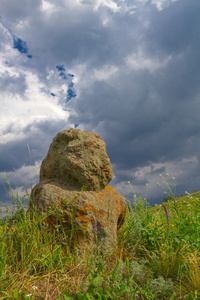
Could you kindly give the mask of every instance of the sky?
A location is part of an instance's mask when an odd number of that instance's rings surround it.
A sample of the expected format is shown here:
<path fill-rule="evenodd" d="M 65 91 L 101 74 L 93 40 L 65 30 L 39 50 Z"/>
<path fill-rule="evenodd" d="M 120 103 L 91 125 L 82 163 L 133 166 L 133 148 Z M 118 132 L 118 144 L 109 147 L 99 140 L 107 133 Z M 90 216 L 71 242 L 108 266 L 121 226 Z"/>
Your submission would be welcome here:
<path fill-rule="evenodd" d="M 22 199 L 25 194 L 25 185 L 30 194 L 31 189 L 39 180 L 40 166 L 48 151 L 50 145 L 58 132 L 66 129 L 75 128 L 99 134 L 106 143 L 107 149 L 113 168 L 114 176 L 110 184 L 128 200 L 132 201 L 130 182 L 135 192 L 144 198 L 148 187 L 147 201 L 152 205 L 161 203 L 165 195 L 163 189 L 156 184 L 163 181 L 159 174 L 166 177 L 167 173 L 176 180 L 176 196 L 200 190 L 200 70 L 199 66 L 200 40 L 200 0 L 28 0 L 0 0 L 0 7 L 0 173 L 0 201 L 8 206 L 13 203 L 8 194 L 6 178 L 11 187 L 11 194 L 18 195 Z"/>

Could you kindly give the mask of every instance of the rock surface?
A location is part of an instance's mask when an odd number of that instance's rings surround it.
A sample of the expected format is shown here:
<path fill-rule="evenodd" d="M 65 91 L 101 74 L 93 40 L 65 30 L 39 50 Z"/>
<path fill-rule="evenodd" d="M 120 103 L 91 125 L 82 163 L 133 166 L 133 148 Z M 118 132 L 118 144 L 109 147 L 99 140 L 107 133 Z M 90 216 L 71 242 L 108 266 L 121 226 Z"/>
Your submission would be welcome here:
<path fill-rule="evenodd" d="M 46 220 L 50 226 L 55 226 L 61 219 L 66 235 L 70 238 L 73 229 L 73 240 L 79 248 L 84 248 L 85 240 L 94 248 L 97 236 L 101 251 L 105 251 L 111 246 L 115 246 L 117 239 L 117 232 L 125 221 L 127 212 L 127 206 L 124 198 L 115 190 L 107 184 L 111 181 L 113 174 L 111 163 L 106 151 L 106 147 L 105 143 L 99 135 L 74 129 L 70 129 L 58 133 L 50 146 L 48 153 L 41 166 L 40 175 L 40 182 L 33 188 L 29 204 L 29 211 L 36 209 L 39 214 L 48 213 Z M 82 189 L 83 186 L 87 186 L 87 189 Z"/>
<path fill-rule="evenodd" d="M 71 129 L 69 130 L 65 130 L 58 133 L 51 144 L 46 158 L 43 160 L 40 173 L 40 181 L 47 179 L 57 179 L 60 181 L 73 184 L 80 188 L 84 185 L 89 190 L 99 190 L 103 188 L 111 181 L 113 174 L 111 163 L 106 151 L 106 144 L 99 135 L 82 131 L 78 129 Z"/>

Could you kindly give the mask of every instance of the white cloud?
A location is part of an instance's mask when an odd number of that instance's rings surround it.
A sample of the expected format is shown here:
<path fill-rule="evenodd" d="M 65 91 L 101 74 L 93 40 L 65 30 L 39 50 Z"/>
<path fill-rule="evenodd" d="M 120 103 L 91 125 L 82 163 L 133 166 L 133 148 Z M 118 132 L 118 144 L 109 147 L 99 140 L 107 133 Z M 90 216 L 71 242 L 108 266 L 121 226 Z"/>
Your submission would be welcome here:
<path fill-rule="evenodd" d="M 152 0 L 152 4 L 154 4 L 157 8 L 160 12 L 161 11 L 167 7 L 173 2 L 176 2 L 180 0 Z"/>
<path fill-rule="evenodd" d="M 79 0 L 81 4 L 86 5 L 91 5 L 93 6 L 95 11 L 98 11 L 100 7 L 106 7 L 110 9 L 115 12 L 119 10 L 119 5 L 118 7 L 117 3 L 112 0 Z"/>
<path fill-rule="evenodd" d="M 96 80 L 105 80 L 105 81 L 109 79 L 109 77 L 116 73 L 118 71 L 118 67 L 110 65 L 106 65 L 101 68 L 97 69 L 94 70 L 94 75 Z"/>
<path fill-rule="evenodd" d="M 53 13 L 57 13 L 58 11 L 58 7 L 54 4 L 51 2 L 46 0 L 42 0 L 41 7 L 41 12 L 43 12 L 44 16 L 48 17 L 49 19 Z"/>
<path fill-rule="evenodd" d="M 10 31 L 5 26 L 1 25 L 1 28 L 3 35 L 7 40 L 3 48 L 0 52 L 0 83 L 1 87 L 0 96 L 0 116 L 1 120 L 0 127 L 0 144 L 5 144 L 12 141 L 17 141 L 25 139 L 26 135 L 24 129 L 32 124 L 39 126 L 40 122 L 48 121 L 49 122 L 55 122 L 60 120 L 68 122 L 69 112 L 63 109 L 65 105 L 67 90 L 68 86 L 59 78 L 58 74 L 53 76 L 50 78 L 47 73 L 44 72 L 42 81 L 40 76 L 34 68 L 32 68 L 30 59 L 26 55 L 22 54 L 16 49 L 12 48 L 12 37 Z M 57 97 L 52 97 L 51 92 L 57 93 Z"/>
<path fill-rule="evenodd" d="M 167 58 L 162 59 L 155 57 L 149 56 L 147 53 L 146 55 L 142 49 L 139 49 L 138 51 L 128 55 L 125 59 L 127 65 L 133 69 L 137 71 L 140 70 L 145 70 L 145 69 L 151 72 L 153 72 L 159 69 L 164 67 L 170 62 L 171 58 L 170 56 L 165 57 Z"/>
<path fill-rule="evenodd" d="M 14 74 L 17 78 L 22 73 L 25 77 L 26 85 L 26 89 L 24 95 L 18 95 L 20 94 L 13 95 L 11 91 L 4 91 L 4 97 L 6 97 L 6 103 L 1 97 L 0 106 L 1 110 L 0 111 L 1 122 L 0 127 L 0 143 L 4 144 L 13 140 L 21 140 L 25 138 L 23 131 L 27 126 L 34 123 L 39 125 L 39 123 L 46 120 L 50 122 L 54 120 L 67 120 L 69 116 L 69 112 L 63 110 L 62 106 L 58 104 L 58 100 L 50 95 L 50 91 L 46 90 L 45 84 L 41 82 L 37 75 L 32 73 L 28 71 L 17 71 L 16 67 L 11 67 L 6 69 L 10 76 Z M 63 86 L 63 92 L 67 93 L 66 90 Z M 12 128 L 11 132 L 8 128 Z"/>
<path fill-rule="evenodd" d="M 41 9 L 47 13 L 50 14 L 56 9 L 56 6 L 48 1 L 44 0 L 42 0 L 42 2 Z"/>
<path fill-rule="evenodd" d="M 21 182 L 21 185 L 25 184 L 25 185 L 27 189 L 30 188 L 34 181 L 34 178 L 39 176 L 40 167 L 41 165 L 41 161 L 36 161 L 35 160 L 34 165 L 31 165 L 27 166 L 23 165 L 19 168 L 11 172 L 7 172 L 6 175 L 4 172 L 0 172 L 0 176 L 1 178 L 6 176 L 9 182 L 12 182 L 10 181 L 17 183 L 17 182 Z M 13 187 L 13 191 L 15 191 L 17 187 Z M 30 154 L 30 161 L 31 159 L 31 152 Z M 28 154 L 28 150 L 27 148 L 27 152 Z M 25 183 L 24 181 L 25 179 Z"/>
<path fill-rule="evenodd" d="M 117 4 L 117 3 L 111 0 L 96 0 L 95 3 L 96 1 L 94 8 L 96 10 L 98 10 L 100 6 L 104 6 L 109 8 L 113 11 L 116 12 L 120 9 L 119 8 Z"/>
<path fill-rule="evenodd" d="M 26 137 L 24 130 L 28 125 L 35 124 L 35 126 L 39 126 L 40 122 L 47 121 L 66 120 L 66 123 L 69 116 L 69 112 L 63 110 L 63 106 L 58 103 L 59 98 L 53 97 L 50 94 L 50 90 L 46 87 L 45 83 L 40 81 L 38 75 L 24 69 L 18 70 L 18 67 L 9 67 L 5 64 L 1 64 L 1 77 L 6 73 L 8 77 L 13 78 L 13 76 L 18 79 L 22 74 L 25 79 L 26 88 L 24 94 L 13 94 L 12 86 L 7 90 L 1 91 L 0 106 L 0 116 L 1 120 L 0 127 L 0 144 L 5 144 L 12 141 L 22 140 Z M 56 89 L 66 94 L 66 86 L 60 86 L 55 88 Z M 7 101 L 4 101 L 5 97 Z"/>
<path fill-rule="evenodd" d="M 199 162 L 197 157 L 193 156 L 194 157 L 184 158 L 176 162 L 154 163 L 141 167 L 137 169 L 120 171 L 120 176 L 125 176 L 130 179 L 126 181 L 115 184 L 116 189 L 123 195 L 128 195 L 130 192 L 133 193 L 131 188 L 128 182 L 129 180 L 136 194 L 140 194 L 143 200 L 146 195 L 147 191 L 146 183 L 149 187 L 147 197 L 147 202 L 160 196 L 161 203 L 166 191 L 156 184 L 159 183 L 164 186 L 162 182 L 163 179 L 158 175 L 161 174 L 168 180 L 166 174 L 169 173 L 171 180 L 174 176 L 175 180 L 176 181 L 172 180 L 172 187 L 174 191 L 175 183 L 178 187 L 180 185 L 184 185 L 185 178 L 185 174 L 184 170 L 187 170 L 188 174 L 192 174 Z M 186 191 L 182 191 L 183 195 Z M 159 170 L 165 170 L 164 172 Z M 129 200 L 133 200 L 130 197 Z M 113 180 L 116 178 L 114 176 Z M 177 196 L 177 194 L 174 195 Z"/>
<path fill-rule="evenodd" d="M 4 178 L 5 179 L 3 183 L 3 184 L 8 193 L 10 198 L 12 196 L 16 198 L 17 196 L 22 200 L 26 195 L 26 203 L 28 199 L 29 200 L 27 196 L 27 191 L 29 196 L 31 194 L 31 190 L 34 186 L 36 181 L 38 181 L 41 163 L 41 161 L 35 161 L 34 165 L 24 166 L 26 165 L 24 165 L 18 169 L 10 172 L 4 173 L 5 172 L 0 172 L 0 179 Z M 0 207 L 2 210 L 3 215 L 5 215 L 6 209 L 0 202 Z M 9 191 L 6 180 L 10 185 L 11 183 L 11 190 Z M 8 208 L 12 210 L 13 206 L 9 205 L 8 204 Z"/>

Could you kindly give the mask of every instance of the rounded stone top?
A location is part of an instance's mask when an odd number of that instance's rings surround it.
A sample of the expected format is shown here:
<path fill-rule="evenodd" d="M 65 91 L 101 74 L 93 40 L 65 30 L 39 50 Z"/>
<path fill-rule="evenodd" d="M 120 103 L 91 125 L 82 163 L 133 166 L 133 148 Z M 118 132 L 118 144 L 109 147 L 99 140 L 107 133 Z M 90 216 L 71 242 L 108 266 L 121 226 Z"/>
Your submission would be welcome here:
<path fill-rule="evenodd" d="M 98 134 L 84 131 L 71 128 L 73 129 L 66 130 L 59 132 L 53 140 L 46 157 L 42 163 L 40 171 L 40 181 L 44 179 L 53 179 L 71 184 L 80 188 L 87 185 L 87 190 L 101 190 L 112 180 L 113 174 L 111 163 L 106 151 L 106 144 Z"/>

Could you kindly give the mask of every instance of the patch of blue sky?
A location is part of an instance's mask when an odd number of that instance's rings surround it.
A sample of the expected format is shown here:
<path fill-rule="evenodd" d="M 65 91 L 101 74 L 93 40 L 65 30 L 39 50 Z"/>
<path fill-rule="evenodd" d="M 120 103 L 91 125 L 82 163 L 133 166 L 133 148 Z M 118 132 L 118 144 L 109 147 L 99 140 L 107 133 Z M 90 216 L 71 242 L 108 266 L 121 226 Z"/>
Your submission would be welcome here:
<path fill-rule="evenodd" d="M 32 55 L 28 54 L 28 47 L 26 42 L 19 38 L 15 36 L 13 36 L 13 48 L 18 50 L 19 52 L 23 54 L 27 54 L 27 57 L 31 59 L 32 59 Z"/>
<path fill-rule="evenodd" d="M 70 99 L 71 101 L 71 98 L 73 98 L 77 96 L 75 90 L 71 88 L 70 87 L 67 91 L 67 103 Z"/>
<path fill-rule="evenodd" d="M 64 79 L 68 79 L 67 75 L 63 72 L 59 72 L 59 75 Z"/>
<path fill-rule="evenodd" d="M 73 98 L 77 96 L 76 92 L 74 88 L 74 83 L 72 81 L 74 77 L 74 75 L 69 73 L 67 75 L 66 70 L 64 65 L 57 65 L 56 67 L 58 71 L 59 76 L 64 80 L 66 80 L 68 82 L 68 86 L 66 102 L 70 101 Z M 54 93 L 51 93 L 52 97 Z"/>
<path fill-rule="evenodd" d="M 28 53 L 28 48 L 26 42 L 22 40 L 21 39 L 14 36 L 13 38 L 14 48 L 16 49 L 21 53 L 26 53 L 24 54 Z"/>
<path fill-rule="evenodd" d="M 74 84 L 73 82 L 70 82 L 68 85 L 69 88 L 73 88 Z"/>
<path fill-rule="evenodd" d="M 65 71 L 65 69 L 64 65 L 58 65 L 55 67 L 59 70 L 57 71 Z"/>

